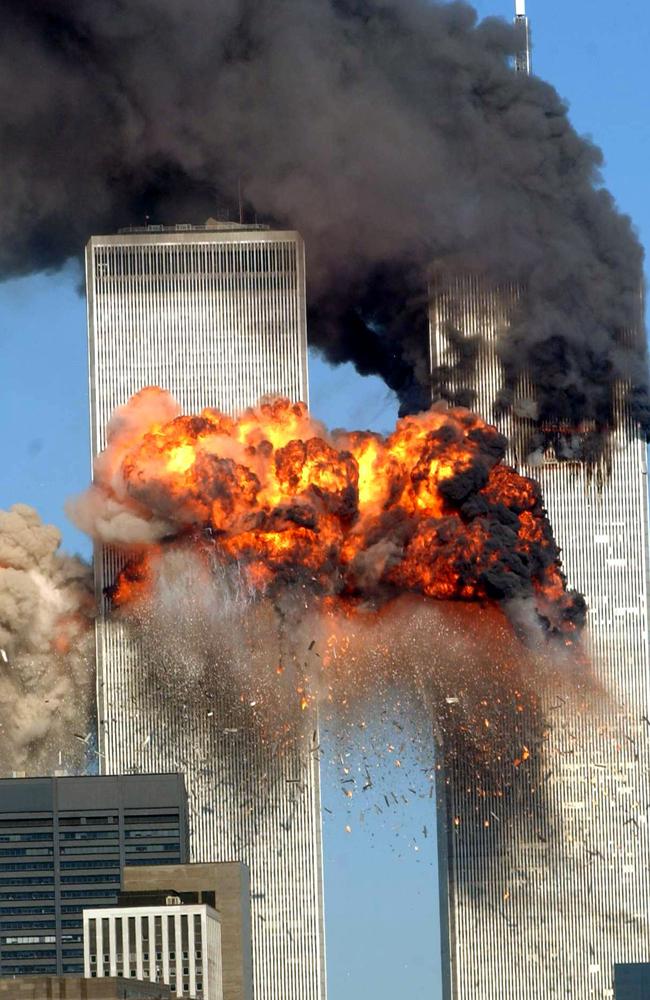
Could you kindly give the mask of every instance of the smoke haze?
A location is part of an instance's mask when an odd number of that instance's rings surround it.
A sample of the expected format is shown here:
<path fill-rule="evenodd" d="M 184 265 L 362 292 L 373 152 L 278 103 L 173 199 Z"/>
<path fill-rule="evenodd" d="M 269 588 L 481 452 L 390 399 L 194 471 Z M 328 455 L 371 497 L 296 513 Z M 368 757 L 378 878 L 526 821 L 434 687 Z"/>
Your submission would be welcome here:
<path fill-rule="evenodd" d="M 60 533 L 54 526 L 43 524 L 35 510 L 23 504 L 16 504 L 8 511 L 0 511 L 0 773 L 51 774 L 58 767 L 72 771 L 82 769 L 89 749 L 87 737 L 92 724 L 92 702 L 94 690 L 94 642 L 91 627 L 94 603 L 90 568 L 80 560 L 59 554 Z"/>
<path fill-rule="evenodd" d="M 371 605 L 351 613 L 323 605 L 305 585 L 288 585 L 273 595 L 259 596 L 248 587 L 240 570 L 215 562 L 208 568 L 190 541 L 161 549 L 145 599 L 114 611 L 143 651 L 142 664 L 154 689 L 165 692 L 174 702 L 197 706 L 222 725 L 240 725 L 279 747 L 299 735 L 311 742 L 313 719 L 309 708 L 317 705 L 319 717 L 344 743 L 360 722 L 375 724 L 386 712 L 400 715 L 408 742 L 422 738 L 422 756 L 432 757 L 431 723 L 433 719 L 450 753 L 470 754 L 487 769 L 503 757 L 511 763 L 522 753 L 522 744 L 532 745 L 539 698 L 548 685 L 574 692 L 590 681 L 583 665 L 578 668 L 576 652 L 549 641 L 532 613 L 526 622 L 525 643 L 518 639 L 506 614 L 495 605 L 432 601 L 413 595 L 403 596 L 380 610 Z"/>
<path fill-rule="evenodd" d="M 527 290 L 503 349 L 510 387 L 526 371 L 535 383 L 541 420 L 611 423 L 616 381 L 629 382 L 634 414 L 650 427 L 644 347 L 626 340 L 622 332 L 638 325 L 642 253 L 631 226 L 599 184 L 600 151 L 574 132 L 557 92 L 539 79 L 516 75 L 510 68 L 518 34 L 497 18 L 479 22 L 466 3 L 430 4 L 420 0 L 204 0 L 106 1 L 4 0 L 0 55 L 5 70 L 0 88 L 3 216 L 0 222 L 0 272 L 5 276 L 56 267 L 78 252 L 89 235 L 132 224 L 198 222 L 235 204 L 240 181 L 247 216 L 297 228 L 307 239 L 311 340 L 331 362 L 352 361 L 362 373 L 376 372 L 398 393 L 404 411 L 421 409 L 430 392 L 426 340 L 426 274 L 431 261 L 453 257 L 455 267 L 478 266 L 492 278 L 521 281 Z"/>

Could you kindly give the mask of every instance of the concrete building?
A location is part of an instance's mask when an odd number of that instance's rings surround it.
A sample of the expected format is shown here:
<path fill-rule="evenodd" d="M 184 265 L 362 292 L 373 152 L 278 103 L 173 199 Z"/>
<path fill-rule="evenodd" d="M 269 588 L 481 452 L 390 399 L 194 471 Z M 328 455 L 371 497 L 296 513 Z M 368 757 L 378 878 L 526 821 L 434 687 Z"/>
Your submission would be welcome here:
<path fill-rule="evenodd" d="M 152 867 L 165 862 L 185 863 L 188 853 L 187 802 L 182 776 L 170 775 L 144 775 L 5 779 L 0 780 L 0 976 L 29 975 L 57 976 L 83 973 L 82 910 L 86 907 L 112 906 L 117 902 L 122 869 L 134 864 Z"/>
<path fill-rule="evenodd" d="M 439 784 L 439 827 L 441 911 L 445 1000 L 534 1000 L 570 996 L 574 1000 L 614 997 L 613 963 L 642 961 L 648 956 L 650 883 L 646 777 L 650 763 L 650 661 L 648 649 L 648 488 L 646 443 L 624 409 L 622 386 L 616 402 L 616 425 L 610 435 L 605 461 L 596 469 L 573 459 L 592 427 L 554 428 L 555 446 L 530 451 L 527 443 L 537 428 L 528 416 L 534 405 L 532 387 L 521 382 L 508 415 L 494 408 L 504 378 L 497 352 L 498 337 L 507 329 L 522 290 L 511 284 L 496 286 L 480 274 L 441 274 L 431 290 L 431 360 L 442 396 L 470 405 L 502 430 L 510 441 L 509 462 L 540 483 L 570 586 L 582 591 L 588 603 L 588 641 L 594 672 L 609 697 L 598 718 L 576 710 L 576 699 L 567 700 L 550 691 L 544 707 L 547 724 L 541 747 L 536 747 L 534 768 L 509 768 L 503 797 L 493 798 L 478 787 L 476 774 L 461 759 L 450 763 Z"/>
<path fill-rule="evenodd" d="M 251 903 L 249 874 L 245 865 L 236 862 L 215 864 L 166 865 L 162 868 L 130 867 L 123 870 L 121 902 L 126 902 L 128 898 L 138 901 L 145 894 L 156 893 L 162 890 L 196 902 L 208 902 L 219 912 L 221 929 L 223 1000 L 252 1000 L 253 994 L 251 935 Z"/>
<path fill-rule="evenodd" d="M 168 987 L 162 984 L 155 984 L 126 980 L 120 977 L 108 977 L 101 980 L 89 979 L 78 976 L 25 976 L 18 978 L 0 978 L 0 997 L 5 997 L 9 1000 L 171 1000 L 172 995 Z"/>
<path fill-rule="evenodd" d="M 86 977 L 119 976 L 168 985 L 172 994 L 192 1000 L 223 1000 L 221 952 L 221 933 L 219 913 L 207 903 L 185 903 L 176 895 L 163 897 L 156 893 L 156 898 L 143 905 L 126 905 L 100 910 L 84 910 L 84 972 Z"/>
<path fill-rule="evenodd" d="M 209 405 L 233 413 L 272 393 L 307 401 L 307 365 L 304 246 L 298 233 L 270 231 L 264 227 L 208 224 L 204 227 L 153 227 L 90 239 L 86 255 L 90 372 L 92 455 L 104 447 L 106 424 L 113 410 L 146 385 L 158 385 L 172 392 L 185 412 L 196 412 Z M 141 651 L 108 616 L 106 603 L 97 622 L 99 734 L 102 766 L 106 773 L 178 771 L 185 773 L 189 796 L 191 859 L 196 862 L 243 860 L 250 868 L 253 907 L 252 939 L 255 1000 L 323 1000 L 325 990 L 319 757 L 295 751 L 278 760 L 256 734 L 233 723 L 221 705 L 166 697 L 147 678 Z M 115 552 L 105 549 L 96 553 L 96 586 L 99 600 L 121 564 Z M 311 717 L 304 724 L 317 728 Z"/>

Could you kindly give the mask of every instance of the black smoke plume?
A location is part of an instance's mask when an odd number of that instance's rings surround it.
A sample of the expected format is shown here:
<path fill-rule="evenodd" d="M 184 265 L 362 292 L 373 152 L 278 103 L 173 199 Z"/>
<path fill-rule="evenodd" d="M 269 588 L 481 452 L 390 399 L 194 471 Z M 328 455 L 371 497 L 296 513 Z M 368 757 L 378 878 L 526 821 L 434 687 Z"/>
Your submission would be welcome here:
<path fill-rule="evenodd" d="M 505 346 L 505 404 L 523 371 L 534 380 L 542 420 L 612 424 L 614 387 L 621 379 L 630 386 L 629 401 L 635 416 L 650 428 L 645 346 L 628 333 L 639 321 L 642 252 L 628 219 L 620 214 L 600 181 L 601 153 L 570 126 L 566 107 L 551 86 L 512 71 L 517 31 L 500 19 L 482 21 L 466 3 L 428 3 L 420 0 L 176 0 L 2 0 L 1 171 L 0 272 L 5 276 L 58 267 L 93 234 L 143 222 L 200 222 L 234 204 L 241 189 L 246 216 L 298 228 L 307 240 L 312 341 L 330 361 L 351 360 L 361 372 L 377 372 L 398 393 L 404 410 L 419 409 L 429 396 L 425 303 L 427 267 L 451 254 L 459 266 L 469 257 L 493 278 L 520 281 L 527 291 Z"/>

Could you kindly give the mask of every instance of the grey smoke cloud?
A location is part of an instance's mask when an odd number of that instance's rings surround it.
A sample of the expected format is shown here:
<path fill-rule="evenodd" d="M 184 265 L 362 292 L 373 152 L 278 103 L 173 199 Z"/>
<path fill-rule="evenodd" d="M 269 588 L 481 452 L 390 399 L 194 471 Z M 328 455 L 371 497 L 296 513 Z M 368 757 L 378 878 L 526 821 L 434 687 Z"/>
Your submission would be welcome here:
<path fill-rule="evenodd" d="M 17 504 L 7 511 L 0 511 L 0 773 L 5 775 L 14 771 L 36 774 L 52 773 L 58 767 L 73 771 L 82 768 L 89 749 L 84 740 L 92 726 L 94 681 L 94 641 L 91 626 L 94 604 L 91 571 L 82 560 L 59 554 L 60 533 L 54 526 L 43 524 L 35 510 L 25 504 Z"/>
<path fill-rule="evenodd" d="M 443 4 L 412 0 L 150 0 L 138 3 L 49 0 L 4 0 L 0 56 L 4 69 L 0 90 L 1 171 L 0 271 L 4 276 L 60 266 L 93 233 L 142 222 L 200 221 L 235 203 L 240 180 L 248 215 L 299 228 L 307 240 L 312 342 L 333 362 L 353 361 L 362 373 L 377 372 L 399 393 L 404 409 L 420 408 L 428 393 L 425 302 L 426 273 L 429 262 L 453 255 L 458 267 L 471 260 L 494 278 L 521 281 L 528 289 L 504 352 L 511 384 L 526 370 L 537 387 L 541 417 L 547 419 L 611 421 L 613 387 L 620 378 L 630 382 L 635 415 L 650 426 L 644 345 L 626 342 L 621 332 L 638 323 L 642 252 L 629 222 L 600 183 L 601 154 L 593 144 L 577 135 L 555 90 L 541 80 L 513 74 L 510 63 L 518 41 L 513 27 L 495 18 L 478 23 L 473 9 L 462 2 Z"/>

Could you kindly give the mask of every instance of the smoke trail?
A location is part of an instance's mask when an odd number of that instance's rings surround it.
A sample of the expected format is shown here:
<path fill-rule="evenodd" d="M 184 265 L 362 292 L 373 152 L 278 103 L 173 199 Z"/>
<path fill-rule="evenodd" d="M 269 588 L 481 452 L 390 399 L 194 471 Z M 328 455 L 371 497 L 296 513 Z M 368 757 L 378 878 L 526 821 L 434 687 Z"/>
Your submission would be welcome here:
<path fill-rule="evenodd" d="M 56 528 L 42 523 L 36 511 L 26 505 L 16 504 L 8 511 L 0 511 L 0 774 L 25 771 L 31 774 L 47 774 L 60 767 L 73 771 L 82 766 L 87 754 L 92 715 L 94 645 L 90 628 L 94 604 L 90 568 L 78 558 L 67 557 L 59 553 L 60 535 Z"/>
<path fill-rule="evenodd" d="M 527 290 L 504 350 L 509 387 L 526 371 L 535 383 L 540 412 L 546 420 L 611 422 L 615 383 L 629 382 L 634 414 L 650 427 L 644 346 L 623 334 L 638 324 L 642 253 L 628 219 L 620 214 L 599 180 L 600 151 L 573 130 L 558 94 L 544 82 L 511 72 L 518 34 L 501 20 L 478 21 L 470 6 L 409 0 L 187 0 L 150 0 L 146 3 L 5 0 L 0 55 L 5 69 L 0 93 L 3 215 L 0 225 L 0 270 L 4 276 L 59 266 L 93 233 L 142 222 L 202 221 L 235 201 L 240 181 L 247 214 L 300 228 L 308 243 L 312 342 L 332 361 L 353 361 L 361 372 L 377 372 L 398 392 L 404 409 L 417 411 L 428 397 L 425 300 L 426 272 L 431 261 L 453 255 L 455 267 L 477 266 L 493 278 L 520 281 Z"/>

